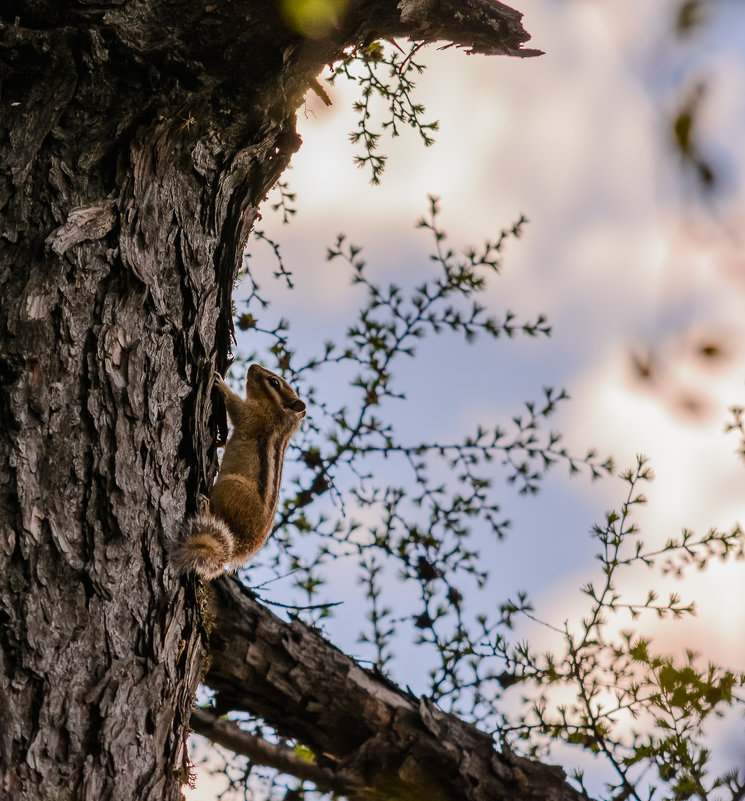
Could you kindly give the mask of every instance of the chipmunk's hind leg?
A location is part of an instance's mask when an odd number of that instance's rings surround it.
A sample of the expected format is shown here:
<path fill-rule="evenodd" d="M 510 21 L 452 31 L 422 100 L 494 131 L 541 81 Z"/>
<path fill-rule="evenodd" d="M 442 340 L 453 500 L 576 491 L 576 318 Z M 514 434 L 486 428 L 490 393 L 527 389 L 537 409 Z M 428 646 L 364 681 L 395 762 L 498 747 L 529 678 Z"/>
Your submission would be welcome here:
<path fill-rule="evenodd" d="M 265 501 L 259 493 L 257 482 L 239 474 L 221 475 L 213 488 L 210 498 L 211 512 L 227 523 L 235 538 L 234 561 L 238 563 L 244 562 L 258 550 L 264 542 L 274 516 L 274 508 L 268 509 Z"/>

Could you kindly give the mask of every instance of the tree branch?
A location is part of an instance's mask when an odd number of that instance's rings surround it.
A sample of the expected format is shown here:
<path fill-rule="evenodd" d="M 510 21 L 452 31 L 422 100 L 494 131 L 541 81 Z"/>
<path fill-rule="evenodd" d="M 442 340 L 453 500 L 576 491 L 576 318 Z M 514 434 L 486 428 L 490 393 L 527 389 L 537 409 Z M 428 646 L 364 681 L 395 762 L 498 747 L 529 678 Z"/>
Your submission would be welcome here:
<path fill-rule="evenodd" d="M 229 4 L 206 6 L 199 0 L 165 0 L 159 3 L 142 2 L 136 12 L 118 3 L 81 4 L 72 0 L 10 0 L 8 10 L 0 12 L 0 23 L 12 24 L 18 15 L 28 24 L 76 24 L 86 26 L 102 24 L 114 32 L 126 48 L 147 58 L 156 58 L 163 63 L 171 61 L 192 67 L 191 60 L 200 59 L 201 65 L 219 77 L 226 75 L 224 59 L 245 61 L 244 40 L 256 46 L 264 39 L 280 46 L 308 41 L 287 26 L 276 4 L 258 3 L 254 0 L 234 0 Z M 389 37 L 400 36 L 430 43 L 441 41 L 479 53 L 526 57 L 540 55 L 542 51 L 522 48 L 530 38 L 522 24 L 522 13 L 496 0 L 359 0 L 350 4 L 337 27 L 333 27 L 309 49 L 302 47 L 304 54 Z M 251 58 L 255 67 L 260 51 Z M 195 36 L 195 24 L 200 34 Z"/>
<path fill-rule="evenodd" d="M 400 12 L 400 24 L 403 30 L 397 34 L 429 43 L 443 41 L 465 48 L 470 53 L 530 57 L 542 55 L 543 51 L 532 49 L 523 49 L 523 44 L 531 38 L 522 25 L 522 14 L 514 9 L 495 0 L 399 0 L 397 8 Z"/>
<path fill-rule="evenodd" d="M 451 714 L 444 713 L 428 700 L 405 692 L 376 671 L 366 670 L 327 641 L 315 630 L 297 621 L 286 623 L 261 606 L 236 580 L 225 577 L 214 583 L 216 627 L 211 638 L 212 663 L 205 682 L 216 691 L 218 710 L 241 710 L 268 722 L 283 736 L 298 740 L 311 747 L 321 768 L 344 775 L 350 784 L 349 797 L 369 801 L 424 798 L 436 801 L 505 801 L 526 800 L 576 801 L 584 797 L 566 782 L 563 769 L 495 750 L 492 737 Z"/>
<path fill-rule="evenodd" d="M 195 708 L 192 713 L 190 724 L 195 732 L 234 752 L 248 757 L 253 763 L 271 767 L 305 781 L 312 781 L 320 791 L 348 795 L 358 789 L 358 783 L 351 777 L 345 776 L 343 772 L 321 767 L 300 757 L 290 749 L 267 741 L 262 738 L 242 730 L 233 722 L 219 717 L 206 708 Z"/>

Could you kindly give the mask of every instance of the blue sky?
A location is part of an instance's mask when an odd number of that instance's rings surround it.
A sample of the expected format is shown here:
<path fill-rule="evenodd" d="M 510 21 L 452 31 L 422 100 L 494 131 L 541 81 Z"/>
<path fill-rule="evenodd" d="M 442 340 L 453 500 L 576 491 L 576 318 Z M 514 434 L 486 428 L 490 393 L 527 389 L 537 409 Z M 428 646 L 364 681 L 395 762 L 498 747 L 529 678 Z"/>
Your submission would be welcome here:
<path fill-rule="evenodd" d="M 442 197 L 442 224 L 456 246 L 475 245 L 524 213 L 531 219 L 522 239 L 507 246 L 502 273 L 488 299 L 497 311 L 510 307 L 527 317 L 545 311 L 553 326 L 552 340 L 485 343 L 467 349 L 456 338 L 422 348 L 405 376 L 412 403 L 400 413 L 413 438 L 426 431 L 466 431 L 477 421 L 498 420 L 514 413 L 545 384 L 567 387 L 573 400 L 564 410 L 560 425 L 575 453 L 592 446 L 615 457 L 620 468 L 631 465 L 638 451 L 650 456 L 657 476 L 647 517 L 650 538 L 669 536 L 685 525 L 699 529 L 743 520 L 745 470 L 734 454 L 736 442 L 722 434 L 728 407 L 745 400 L 744 337 L 745 273 L 738 227 L 745 210 L 741 190 L 745 112 L 742 89 L 745 72 L 742 58 L 745 12 L 729 2 L 698 38 L 675 48 L 665 33 L 672 4 L 534 1 L 520 5 L 535 45 L 547 51 L 539 60 L 466 57 L 452 50 L 428 53 L 429 68 L 420 83 L 420 97 L 441 127 L 435 146 L 425 151 L 413 133 L 382 145 L 390 160 L 381 187 L 370 187 L 367 174 L 354 168 L 346 133 L 354 127 L 354 87 L 333 86 L 331 110 L 311 94 L 298 125 L 305 142 L 286 177 L 299 196 L 297 218 L 284 228 L 269 213 L 260 226 L 280 241 L 299 290 L 277 293 L 277 310 L 291 321 L 298 341 L 324 339 L 347 321 L 360 293 L 345 283 L 342 268 L 324 261 L 325 248 L 341 230 L 362 247 L 376 278 L 401 281 L 426 269 L 430 240 L 412 225 L 426 210 L 428 193 Z M 725 190 L 704 203 L 678 165 L 667 141 L 667 117 L 691 79 L 706 75 L 711 77 L 704 142 L 716 164 L 726 168 Z M 585 521 L 582 537 L 600 512 L 619 500 L 620 485 L 567 481 L 557 472 L 541 502 L 515 502 L 516 526 L 523 516 L 531 529 L 558 504 L 566 508 L 568 529 Z M 651 352 L 660 364 L 660 384 L 649 387 L 634 377 L 631 355 Z M 715 366 L 694 357 L 697 346 L 711 340 L 721 343 L 725 354 Z M 416 396 L 436 398 L 423 417 Z M 260 264 L 260 244 L 249 247 Z"/>

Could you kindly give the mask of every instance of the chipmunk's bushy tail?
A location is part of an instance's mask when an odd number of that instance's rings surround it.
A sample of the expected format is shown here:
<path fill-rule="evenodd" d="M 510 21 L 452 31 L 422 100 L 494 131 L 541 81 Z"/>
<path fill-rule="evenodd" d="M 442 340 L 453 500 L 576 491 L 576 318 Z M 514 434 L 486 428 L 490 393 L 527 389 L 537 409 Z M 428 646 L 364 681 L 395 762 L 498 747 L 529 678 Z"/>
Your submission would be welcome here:
<path fill-rule="evenodd" d="M 171 551 L 171 561 L 178 572 L 185 573 L 194 571 L 206 579 L 217 578 L 224 570 L 233 557 L 234 551 L 234 538 L 227 524 L 218 518 L 207 514 L 198 514 L 186 522 L 182 540 L 174 544 Z"/>

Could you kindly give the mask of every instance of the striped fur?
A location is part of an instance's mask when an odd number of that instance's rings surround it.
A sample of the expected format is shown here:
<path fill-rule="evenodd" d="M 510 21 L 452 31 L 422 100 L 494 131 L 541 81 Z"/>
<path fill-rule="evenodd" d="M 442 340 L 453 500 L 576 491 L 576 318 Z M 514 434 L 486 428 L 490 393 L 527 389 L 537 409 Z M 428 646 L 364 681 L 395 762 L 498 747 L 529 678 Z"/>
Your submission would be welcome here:
<path fill-rule="evenodd" d="M 275 431 L 269 436 L 263 436 L 257 440 L 256 446 L 259 462 L 259 473 L 257 484 L 259 495 L 265 499 L 267 509 L 271 511 L 272 517 L 276 511 L 278 500 L 285 452 L 289 443 L 290 435 L 280 431 Z"/>

